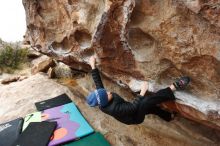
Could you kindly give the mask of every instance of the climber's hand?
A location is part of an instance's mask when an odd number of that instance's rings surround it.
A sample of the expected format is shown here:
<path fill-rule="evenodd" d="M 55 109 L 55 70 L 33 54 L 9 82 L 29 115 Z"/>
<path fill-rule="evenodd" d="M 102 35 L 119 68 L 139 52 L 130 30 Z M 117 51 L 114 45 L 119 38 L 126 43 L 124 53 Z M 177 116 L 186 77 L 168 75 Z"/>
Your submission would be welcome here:
<path fill-rule="evenodd" d="M 96 60 L 95 56 L 91 56 L 89 62 L 90 65 L 92 69 L 95 69 L 96 65 L 94 64 L 96 64 Z"/>
<path fill-rule="evenodd" d="M 140 95 L 143 96 L 144 96 L 146 92 L 148 89 L 148 82 L 144 81 L 141 86 L 141 88 Z"/>

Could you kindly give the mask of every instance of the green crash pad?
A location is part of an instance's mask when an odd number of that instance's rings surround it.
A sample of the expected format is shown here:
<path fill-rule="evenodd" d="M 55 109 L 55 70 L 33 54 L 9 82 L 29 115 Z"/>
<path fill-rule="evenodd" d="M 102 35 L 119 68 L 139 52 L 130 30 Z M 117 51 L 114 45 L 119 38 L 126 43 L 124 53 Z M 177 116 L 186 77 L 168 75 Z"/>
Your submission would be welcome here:
<path fill-rule="evenodd" d="M 41 112 L 34 112 L 36 113 L 32 113 L 25 116 L 24 121 L 23 127 L 22 130 L 23 131 L 28 127 L 29 123 L 34 122 L 41 122 L 42 121 L 41 116 Z"/>
<path fill-rule="evenodd" d="M 64 145 L 65 146 L 110 146 L 109 142 L 107 141 L 101 133 L 97 132 L 95 133 L 85 137 L 78 140 Z"/>

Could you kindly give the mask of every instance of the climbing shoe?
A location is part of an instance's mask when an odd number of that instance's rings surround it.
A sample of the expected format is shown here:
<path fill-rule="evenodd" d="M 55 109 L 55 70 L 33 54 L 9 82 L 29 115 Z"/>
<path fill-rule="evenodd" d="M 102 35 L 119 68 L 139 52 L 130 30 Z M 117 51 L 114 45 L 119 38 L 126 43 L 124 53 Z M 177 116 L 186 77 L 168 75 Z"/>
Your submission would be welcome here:
<path fill-rule="evenodd" d="M 185 89 L 188 84 L 189 84 L 190 80 L 191 79 L 187 76 L 182 77 L 178 78 L 177 78 L 173 84 L 175 86 L 176 90 L 181 90 Z"/>

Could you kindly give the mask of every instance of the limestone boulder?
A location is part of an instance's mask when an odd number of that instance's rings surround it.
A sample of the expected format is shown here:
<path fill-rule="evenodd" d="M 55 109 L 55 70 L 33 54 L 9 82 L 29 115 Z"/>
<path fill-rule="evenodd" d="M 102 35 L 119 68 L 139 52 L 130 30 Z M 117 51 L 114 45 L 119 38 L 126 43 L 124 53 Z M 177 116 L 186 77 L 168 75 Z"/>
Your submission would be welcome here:
<path fill-rule="evenodd" d="M 74 75 L 74 73 L 72 69 L 68 66 L 61 62 L 60 62 L 58 63 L 57 63 L 56 67 L 54 69 L 54 73 L 57 79 L 58 78 L 72 78 Z"/>
<path fill-rule="evenodd" d="M 148 80 L 152 85 L 152 89 L 155 91 L 172 83 L 172 80 L 179 76 L 186 75 L 190 76 L 192 80 L 190 87 L 184 92 L 176 92 L 176 103 L 166 104 L 167 108 L 177 111 L 186 117 L 218 129 L 220 128 L 220 35 L 219 0 L 213 0 L 208 1 L 198 0 L 126 0 L 81 0 L 45 1 L 41 0 L 37 1 L 33 1 L 23 0 L 24 7 L 26 12 L 27 29 L 25 41 L 27 40 L 40 51 L 66 64 L 72 68 L 78 70 L 89 71 L 88 59 L 94 52 L 97 56 L 100 70 L 104 75 L 125 88 L 134 91 L 138 88 L 141 81 Z"/>

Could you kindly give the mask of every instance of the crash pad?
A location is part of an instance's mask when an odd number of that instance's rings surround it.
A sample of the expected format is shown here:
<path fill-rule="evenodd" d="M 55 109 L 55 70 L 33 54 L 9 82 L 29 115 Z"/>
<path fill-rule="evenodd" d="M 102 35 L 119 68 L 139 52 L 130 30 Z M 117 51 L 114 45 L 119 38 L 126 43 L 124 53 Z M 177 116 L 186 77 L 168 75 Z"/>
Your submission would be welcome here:
<path fill-rule="evenodd" d="M 26 129 L 29 124 L 29 123 L 34 122 L 41 122 L 42 121 L 41 118 L 41 112 L 34 112 L 36 113 L 32 113 L 25 116 L 24 121 L 23 127 L 22 130 L 23 131 Z"/>
<path fill-rule="evenodd" d="M 73 102 L 72 101 L 68 96 L 69 95 L 63 94 L 58 96 L 57 96 L 53 98 L 46 100 L 35 103 L 35 105 L 38 111 L 42 111 L 47 109 L 59 106 L 69 103 Z"/>
<path fill-rule="evenodd" d="M 19 136 L 21 132 L 23 123 L 23 118 L 19 118 L 2 124 L 0 124 L 0 146 L 11 146 Z"/>
<path fill-rule="evenodd" d="M 28 126 L 21 134 L 14 144 L 12 145 L 15 146 L 47 146 L 50 141 L 51 137 L 52 136 L 55 129 L 57 125 L 57 123 L 55 122 L 49 122 L 43 121 L 45 122 L 31 122 Z"/>
<path fill-rule="evenodd" d="M 42 114 L 42 120 L 45 121 L 56 121 L 58 125 L 57 124 L 57 129 L 55 130 L 54 135 L 52 139 L 49 144 L 49 146 L 57 145 L 70 141 L 77 139 L 92 133 L 95 131 L 93 129 L 84 118 L 74 103 L 73 102 L 67 104 L 49 109 L 43 111 Z"/>

